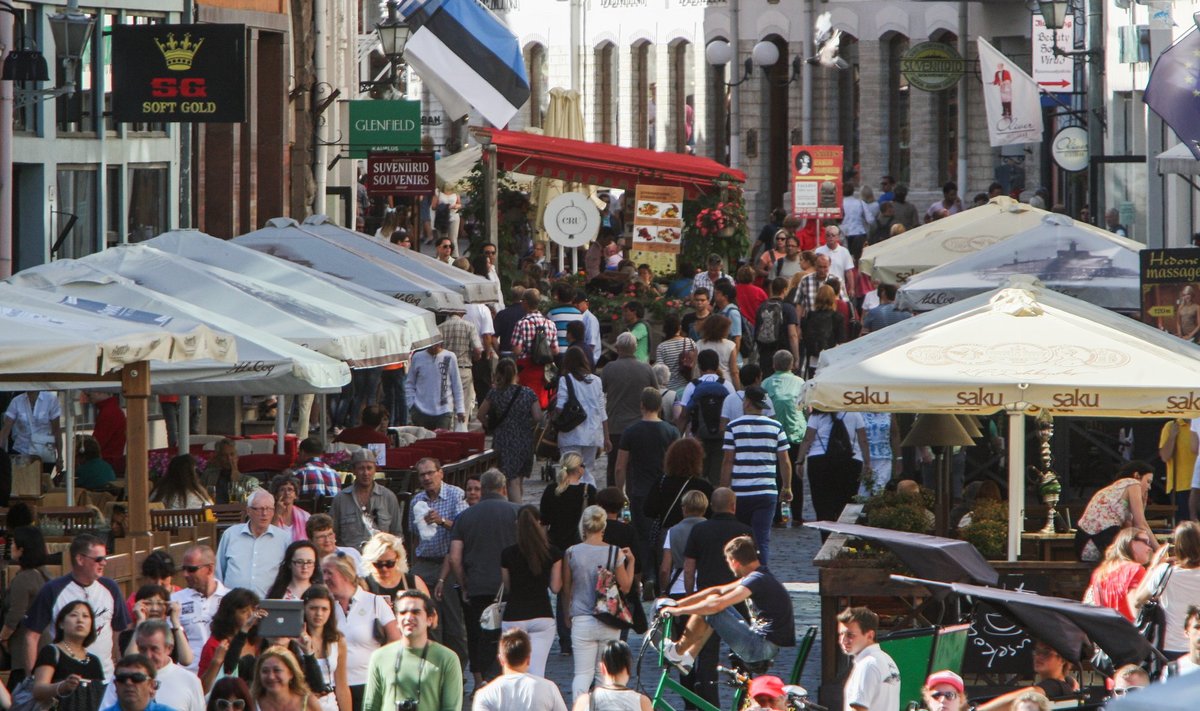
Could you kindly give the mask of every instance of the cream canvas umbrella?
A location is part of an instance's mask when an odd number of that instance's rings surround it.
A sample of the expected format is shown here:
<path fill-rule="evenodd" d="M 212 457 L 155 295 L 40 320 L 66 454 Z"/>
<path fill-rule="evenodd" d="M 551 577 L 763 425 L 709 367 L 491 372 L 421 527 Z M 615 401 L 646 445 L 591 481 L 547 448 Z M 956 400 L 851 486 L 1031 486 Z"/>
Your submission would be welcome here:
<path fill-rule="evenodd" d="M 550 98 L 543 133 L 547 136 L 580 140 L 585 140 L 585 130 L 578 91 L 562 89 L 556 87 L 549 90 Z M 542 226 L 546 207 L 555 197 L 568 192 L 579 192 L 586 195 L 590 192 L 581 185 L 548 178 L 537 178 L 534 183 L 534 201 L 536 213 L 534 224 L 540 241 L 548 240 L 548 236 Z"/>
<path fill-rule="evenodd" d="M 992 199 L 989 203 L 913 229 L 874 245 L 867 246 L 860 261 L 860 269 L 878 283 L 901 284 L 913 275 L 950 262 L 960 257 L 983 250 L 1014 235 L 1037 226 L 1051 213 L 1003 196 Z M 1082 229 L 1100 233 L 1105 230 L 1081 222 L 1076 224 Z"/>
<path fill-rule="evenodd" d="M 1015 279 L 1013 284 L 892 325 L 821 354 L 816 375 L 805 384 L 805 403 L 827 411 L 938 412 L 986 415 L 1005 410 L 1010 416 L 1009 488 L 1010 500 L 1010 557 L 1015 557 L 1019 541 L 1024 491 L 1024 447 L 1011 445 L 1024 442 L 1024 414 L 1042 414 L 1099 417 L 1192 417 L 1200 415 L 1200 347 L 1098 306 Z"/>

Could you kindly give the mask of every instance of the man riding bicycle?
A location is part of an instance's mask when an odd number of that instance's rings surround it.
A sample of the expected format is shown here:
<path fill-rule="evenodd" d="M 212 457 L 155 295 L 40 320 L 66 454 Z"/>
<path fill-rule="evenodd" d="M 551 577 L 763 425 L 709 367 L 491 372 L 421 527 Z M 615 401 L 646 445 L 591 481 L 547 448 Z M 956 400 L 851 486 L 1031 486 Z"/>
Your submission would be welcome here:
<path fill-rule="evenodd" d="M 781 648 L 795 645 L 794 621 L 791 601 L 784 586 L 761 566 L 753 539 L 748 536 L 739 536 L 725 545 L 724 552 L 727 564 L 738 579 L 731 583 L 708 588 L 678 601 L 661 600 L 659 604 L 665 605 L 660 614 L 675 616 L 690 615 L 684 633 L 677 642 L 662 640 L 663 652 L 666 659 L 686 673 L 691 669 L 696 656 L 714 631 L 743 662 L 754 664 L 772 660 Z M 732 606 L 746 601 L 752 618 L 749 624 Z"/>

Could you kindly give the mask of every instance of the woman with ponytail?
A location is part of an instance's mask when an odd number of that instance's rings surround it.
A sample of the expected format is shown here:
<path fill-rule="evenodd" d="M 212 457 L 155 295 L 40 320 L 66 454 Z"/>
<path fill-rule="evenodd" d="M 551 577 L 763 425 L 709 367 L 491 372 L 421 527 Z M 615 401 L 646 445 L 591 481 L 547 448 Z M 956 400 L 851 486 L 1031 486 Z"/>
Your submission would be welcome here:
<path fill-rule="evenodd" d="M 556 475 L 556 483 L 547 486 L 542 495 L 540 507 L 540 522 L 545 525 L 549 544 L 563 551 L 581 542 L 579 523 L 584 508 L 595 503 L 597 490 L 594 486 L 582 482 L 585 470 L 582 456 L 577 452 L 567 452 L 562 455 Z M 557 617 L 560 651 L 564 655 L 571 655 L 570 632 L 564 617 L 566 602 L 560 592 Z"/>
<path fill-rule="evenodd" d="M 548 592 L 559 593 L 562 587 L 562 550 L 550 544 L 540 523 L 537 506 L 526 505 L 519 510 L 517 518 L 516 543 L 504 549 L 501 554 L 502 576 L 507 603 L 502 617 L 502 630 L 521 629 L 528 634 L 531 646 L 528 674 L 544 678 L 546 662 L 555 633 L 555 623 Z"/>

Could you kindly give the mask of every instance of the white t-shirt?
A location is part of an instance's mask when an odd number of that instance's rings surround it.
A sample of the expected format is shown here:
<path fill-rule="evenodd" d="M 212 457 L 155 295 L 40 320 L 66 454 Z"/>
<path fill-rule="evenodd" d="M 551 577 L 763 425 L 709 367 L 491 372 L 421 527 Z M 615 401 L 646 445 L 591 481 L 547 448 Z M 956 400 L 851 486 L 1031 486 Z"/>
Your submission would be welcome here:
<path fill-rule="evenodd" d="M 738 391 L 725 397 L 722 406 L 721 417 L 731 421 L 744 415 L 744 408 L 743 404 L 745 395 L 744 391 Z M 773 418 L 775 414 L 773 404 L 770 398 L 767 398 L 764 411 L 760 414 Z"/>
<path fill-rule="evenodd" d="M 673 584 L 667 594 L 682 594 L 686 593 L 686 589 L 684 580 L 684 576 L 681 574 L 676 576 Z M 671 529 L 668 529 L 664 538 L 664 542 L 662 548 L 665 551 L 671 550 Z M 672 560 L 672 566 L 674 566 L 676 561 Z"/>
<path fill-rule="evenodd" d="M 495 335 L 493 323 L 493 317 L 490 310 L 486 304 L 467 304 L 464 319 L 475 326 L 480 336 Z"/>
<path fill-rule="evenodd" d="M 215 592 L 207 598 L 192 588 L 184 588 L 171 594 L 171 601 L 180 603 L 180 622 L 193 654 L 193 662 L 185 668 L 196 674 L 202 650 L 211 635 L 211 622 L 222 599 L 230 590 L 218 580 L 217 585 Z"/>
<path fill-rule="evenodd" d="M 855 655 L 853 666 L 844 688 L 844 711 L 853 711 L 854 706 L 862 707 L 870 711 L 899 711 L 900 703 L 900 676 L 898 668 L 890 656 L 883 652 L 878 644 L 872 644 Z"/>
<path fill-rule="evenodd" d="M 472 711 L 510 711 L 516 709 L 523 711 L 566 711 L 566 705 L 558 688 L 549 680 L 526 673 L 519 674 L 503 674 L 489 683 L 475 694 L 472 706 Z"/>
<path fill-rule="evenodd" d="M 1189 650 L 1189 641 L 1184 631 L 1184 624 L 1187 608 L 1200 599 L 1200 569 L 1185 569 L 1172 565 L 1169 579 L 1160 598 L 1166 617 L 1163 651 L 1179 653 Z M 1148 582 L 1145 583 L 1151 591 L 1157 591 L 1169 566 L 1161 564 L 1147 574 Z"/>
<path fill-rule="evenodd" d="M 832 419 L 835 415 L 828 413 L 814 413 L 809 419 L 807 424 L 810 431 L 814 431 L 815 437 L 806 456 L 812 457 L 824 455 L 832 427 Z M 863 458 L 857 432 L 865 428 L 865 423 L 860 412 L 855 412 L 835 413 L 843 421 L 850 439 L 855 459 L 861 462 Z"/>
<path fill-rule="evenodd" d="M 60 419 L 62 415 L 61 407 L 56 394 L 48 391 L 38 392 L 35 404 L 31 407 L 27 395 L 23 392 L 13 399 L 4 413 L 4 417 L 13 420 L 12 432 L 13 451 L 21 454 L 42 456 L 44 461 L 51 461 L 50 450 L 56 446 L 50 424 L 53 420 Z M 8 442 L 2 442 L 0 446 L 7 446 Z"/>
<path fill-rule="evenodd" d="M 338 619 L 338 627 L 345 637 L 347 646 L 346 672 L 348 685 L 353 686 L 367 684 L 369 663 L 371 654 L 380 647 L 374 636 L 375 622 L 376 618 L 384 626 L 395 620 L 395 615 L 386 596 L 375 595 L 365 590 L 359 589 L 352 598 L 349 612 L 344 612 L 340 604 L 334 605 Z"/>
<path fill-rule="evenodd" d="M 823 254 L 829 256 L 830 262 L 829 275 L 836 277 L 840 280 L 844 290 L 846 282 L 845 276 L 846 272 L 854 269 L 854 263 L 853 258 L 849 250 L 844 245 L 840 245 L 836 251 L 832 250 L 826 245 L 821 245 L 814 250 L 814 255 L 819 255 Z"/>

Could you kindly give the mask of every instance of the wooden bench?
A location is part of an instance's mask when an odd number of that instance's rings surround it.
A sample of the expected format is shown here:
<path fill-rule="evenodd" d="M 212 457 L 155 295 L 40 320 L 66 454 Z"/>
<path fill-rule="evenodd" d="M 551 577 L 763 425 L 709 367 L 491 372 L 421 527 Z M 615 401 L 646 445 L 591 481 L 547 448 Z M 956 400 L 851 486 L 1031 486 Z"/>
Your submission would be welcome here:
<path fill-rule="evenodd" d="M 171 533 L 178 533 L 181 528 L 194 528 L 205 520 L 205 509 L 201 508 L 194 509 L 180 509 L 170 510 L 166 509 L 150 510 L 151 531 L 165 531 Z"/>
<path fill-rule="evenodd" d="M 50 529 L 56 532 L 61 529 L 61 535 L 69 535 L 73 532 L 94 529 L 99 523 L 98 510 L 87 507 L 42 507 L 36 513 L 37 523 L 43 530 Z"/>
<path fill-rule="evenodd" d="M 244 522 L 245 518 L 245 504 L 241 503 L 232 503 L 228 504 L 217 504 L 211 505 L 208 509 L 212 511 L 213 517 L 218 524 L 235 524 Z"/>

